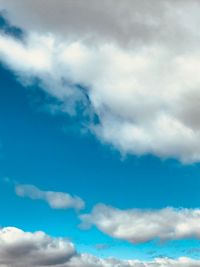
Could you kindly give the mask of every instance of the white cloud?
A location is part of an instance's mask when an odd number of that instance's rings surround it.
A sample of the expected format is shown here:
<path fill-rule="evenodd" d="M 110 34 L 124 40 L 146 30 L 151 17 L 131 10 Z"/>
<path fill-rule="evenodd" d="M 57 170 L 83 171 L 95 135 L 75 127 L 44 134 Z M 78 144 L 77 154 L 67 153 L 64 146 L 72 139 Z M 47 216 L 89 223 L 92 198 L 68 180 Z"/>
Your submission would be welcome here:
<path fill-rule="evenodd" d="M 71 263 L 66 266 L 73 267 L 166 267 L 194 267 L 198 267 L 200 266 L 200 262 L 198 260 L 194 260 L 189 258 L 183 257 L 175 260 L 167 258 L 160 258 L 156 259 L 153 261 L 148 262 L 136 260 L 127 260 L 107 259 L 105 260 L 94 257 L 90 255 L 82 255 L 79 257 L 75 257 L 71 259 Z"/>
<path fill-rule="evenodd" d="M 25 232 L 15 227 L 0 228 L 0 267 L 42 267 L 46 266 L 59 267 L 131 267 L 181 267 L 196 267 L 200 266 L 200 261 L 191 259 L 184 257 L 177 259 L 159 258 L 149 262 L 144 262 L 137 260 L 101 259 L 89 254 L 79 254 L 75 249 L 73 244 L 68 240 L 61 238 L 54 238 L 47 235 L 42 231 L 33 233 L 29 232 Z"/>
<path fill-rule="evenodd" d="M 121 210 L 101 204 L 95 206 L 90 214 L 81 215 L 80 217 L 82 221 L 82 226 L 87 227 L 94 225 L 103 232 L 113 237 L 128 241 L 134 243 L 141 243 L 157 239 L 162 241 L 169 240 L 175 240 L 193 238 L 200 239 L 200 209 L 182 209 L 166 208 L 158 210 L 142 210 L 138 209 L 126 210 Z"/>
<path fill-rule="evenodd" d="M 17 195 L 21 197 L 26 197 L 30 198 L 34 200 L 43 200 L 47 202 L 51 208 L 56 209 L 67 209 L 72 208 L 78 210 L 83 209 L 85 205 L 84 201 L 80 198 L 76 196 L 71 196 L 70 194 L 61 192 L 47 191 L 43 191 L 36 187 L 37 186 L 29 185 L 16 185 L 15 190 Z"/>
<path fill-rule="evenodd" d="M 200 80 L 198 71 L 200 66 L 200 52 L 199 45 L 200 39 L 199 26 L 200 20 L 199 16 L 200 8 L 199 1 L 172 0 L 156 1 L 123 0 L 116 1 L 110 0 L 102 1 L 92 0 L 81 1 L 63 0 L 57 1 L 49 0 L 42 1 L 20 0 L 16 2 L 9 0 L 0 0 L 0 9 L 7 9 L 7 15 L 11 22 L 26 30 L 27 34 L 22 42 L 3 34 L 0 37 L 0 60 L 15 72 L 23 82 L 29 82 L 35 77 L 39 78 L 41 87 L 61 102 L 61 111 L 75 114 L 76 104 L 81 102 L 87 110 L 96 114 L 99 118 L 99 125 L 94 125 L 91 121 L 89 127 L 102 141 L 111 144 L 124 154 L 128 153 L 138 155 L 151 154 L 165 158 L 169 157 L 176 158 L 184 162 L 195 162 L 200 160 L 200 122 L 199 118 Z M 82 86 L 85 90 L 79 90 L 77 84 Z M 89 104 L 85 96 L 89 96 Z"/>

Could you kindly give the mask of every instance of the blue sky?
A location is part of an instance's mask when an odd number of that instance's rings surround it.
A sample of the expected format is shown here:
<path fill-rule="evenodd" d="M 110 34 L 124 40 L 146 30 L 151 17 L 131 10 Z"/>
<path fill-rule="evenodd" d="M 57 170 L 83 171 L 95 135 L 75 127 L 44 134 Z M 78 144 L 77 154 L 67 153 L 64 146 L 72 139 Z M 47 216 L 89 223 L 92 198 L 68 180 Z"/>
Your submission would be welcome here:
<path fill-rule="evenodd" d="M 69 237 L 79 245 L 81 250 L 105 256 L 113 255 L 122 258 L 130 258 L 134 252 L 134 257 L 144 259 L 152 258 L 151 251 L 160 251 L 155 255 L 181 256 L 185 247 L 187 249 L 199 246 L 199 241 L 181 241 L 171 242 L 159 245 L 154 242 L 147 244 L 135 246 L 117 240 L 113 240 L 94 229 L 87 231 L 82 231 L 77 227 L 80 223 L 74 211 L 57 211 L 51 209 L 41 201 L 34 201 L 17 197 L 14 191 L 14 182 L 22 184 L 33 184 L 45 190 L 62 191 L 81 196 L 87 203 L 86 210 L 90 210 L 95 203 L 103 203 L 123 209 L 138 208 L 163 208 L 167 206 L 178 207 L 199 208 L 200 168 L 199 164 L 184 165 L 174 160 L 161 160 L 157 157 L 147 156 L 140 157 L 130 156 L 122 157 L 119 152 L 107 145 L 103 145 L 93 136 L 89 133 L 81 133 L 81 129 L 77 126 L 79 122 L 77 118 L 72 119 L 64 115 L 56 115 L 52 116 L 44 109 L 42 101 L 42 94 L 39 88 L 33 86 L 30 90 L 20 85 L 10 71 L 1 66 L 1 86 L 0 95 L 1 122 L 0 126 L 1 138 L 1 194 L 2 201 L 0 205 L 1 213 L 1 227 L 13 225 L 28 231 L 42 230 L 53 236 L 64 236 Z M 105 244 L 109 247 L 99 251 L 94 247 L 98 244 Z M 12 182 L 6 182 L 7 178 Z"/>
<path fill-rule="evenodd" d="M 199 208 L 200 204 L 199 192 L 200 184 L 200 172 L 198 142 L 198 129 L 193 125 L 188 126 L 187 121 L 188 116 L 195 113 L 185 115 L 184 126 L 192 132 L 193 140 L 189 137 L 185 128 L 180 128 L 180 138 L 177 139 L 173 123 L 167 124 L 169 132 L 157 124 L 158 134 L 152 127 L 154 118 L 146 122 L 148 115 L 143 112 L 146 108 L 148 113 L 148 102 L 140 103 L 138 110 L 130 111 L 134 113 L 134 120 L 126 114 L 124 103 L 119 103 L 119 99 L 111 99 L 108 103 L 109 94 L 103 94 L 95 83 L 89 83 L 87 79 L 92 80 L 99 68 L 92 73 L 91 66 L 87 62 L 88 70 L 93 74 L 88 78 L 79 78 L 82 74 L 73 70 L 76 66 L 76 62 L 69 67 L 71 75 L 60 85 L 59 80 L 64 74 L 55 79 L 47 78 L 40 68 L 34 65 L 29 68 L 28 64 L 32 64 L 28 56 L 21 66 L 20 57 L 14 57 L 11 49 L 7 55 L 3 46 L 4 38 L 13 38 L 14 43 L 10 44 L 8 39 L 7 48 L 12 44 L 14 50 L 20 42 L 25 42 L 20 32 L 31 33 L 37 30 L 30 22 L 26 25 L 23 20 L 18 19 L 19 14 L 26 12 L 8 1 L 12 4 L 2 4 L 3 9 L 12 15 L 8 18 L 17 28 L 13 28 L 4 21 L 1 22 L 0 57 L 1 62 L 0 69 L 0 193 L 1 228 L 15 227 L 27 232 L 42 231 L 54 238 L 59 237 L 68 237 L 75 245 L 78 253 L 87 253 L 100 257 L 114 257 L 120 259 L 130 259 L 144 261 L 150 261 L 160 257 L 173 258 L 186 257 L 199 260 L 199 230 L 192 230 L 195 234 L 181 236 L 180 241 L 175 238 L 158 241 L 163 236 L 155 235 L 150 241 L 131 243 L 128 238 L 120 237 L 116 239 L 115 234 L 104 229 L 102 223 L 99 227 L 92 216 L 92 227 L 86 230 L 81 227 L 81 214 L 92 214 L 91 210 L 99 203 L 124 211 L 135 209 L 142 211 L 152 210 L 157 211 L 171 207 L 181 211 L 181 207 L 192 211 Z M 79 197 L 85 201 L 85 209 L 80 211 L 72 209 L 59 209 L 51 208 L 46 201 L 34 199 L 29 196 L 21 198 L 16 192 L 16 185 L 35 185 L 42 191 L 61 192 Z M 134 135 L 127 139 L 125 132 L 119 132 L 130 120 L 133 125 L 137 124 L 146 131 L 154 144 L 149 146 L 141 131 L 141 138 L 137 139 Z M 72 97 L 61 93 L 65 86 L 78 92 Z M 25 39 L 27 43 L 31 43 L 27 49 L 29 53 L 34 45 L 36 36 Z M 41 29 L 38 25 L 38 35 L 47 30 L 41 21 Z M 83 83 L 95 88 L 94 92 L 87 91 Z M 79 86 L 83 86 L 84 96 L 79 96 Z M 157 115 L 164 112 L 159 110 L 158 105 L 154 103 Z M 113 54 L 119 55 L 119 51 L 114 47 Z M 23 7 L 30 13 L 31 5 Z M 173 108 L 169 105 L 167 111 L 178 106 L 177 101 Z M 103 86 L 104 79 L 97 81 Z M 177 112 L 176 119 L 182 121 Z M 73 104 L 74 98 L 76 103 L 75 108 L 75 114 Z M 187 107 L 186 98 L 183 102 Z M 85 101 L 85 94 L 89 100 Z M 132 54 L 125 55 L 131 58 Z M 62 30 L 59 34 L 64 36 Z M 144 95 L 149 96 L 145 90 Z M 130 225 L 135 223 L 130 220 Z"/>

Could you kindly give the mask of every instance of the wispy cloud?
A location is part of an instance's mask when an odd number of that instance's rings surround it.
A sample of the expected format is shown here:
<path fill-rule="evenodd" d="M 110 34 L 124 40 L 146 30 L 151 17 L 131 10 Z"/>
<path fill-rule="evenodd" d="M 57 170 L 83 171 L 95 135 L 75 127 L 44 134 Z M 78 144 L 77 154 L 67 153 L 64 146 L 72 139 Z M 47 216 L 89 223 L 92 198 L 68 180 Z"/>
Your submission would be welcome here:
<path fill-rule="evenodd" d="M 80 217 L 82 221 L 82 226 L 87 227 L 94 225 L 100 230 L 110 236 L 120 239 L 128 241 L 132 243 L 141 243 L 153 240 L 162 240 L 160 241 L 186 239 L 191 238 L 200 239 L 200 209 L 182 209 L 166 208 L 158 210 L 146 210 L 142 209 L 122 210 L 101 204 L 95 206 L 90 214 L 82 215 Z"/>
<path fill-rule="evenodd" d="M 15 188 L 16 194 L 21 197 L 27 197 L 34 200 L 42 200 L 48 203 L 51 208 L 56 209 L 67 209 L 71 208 L 76 210 L 80 210 L 84 208 L 85 207 L 85 203 L 84 202 L 80 197 L 76 196 L 71 196 L 70 194 L 61 192 L 47 191 L 43 191 L 33 185 L 16 185 Z"/>

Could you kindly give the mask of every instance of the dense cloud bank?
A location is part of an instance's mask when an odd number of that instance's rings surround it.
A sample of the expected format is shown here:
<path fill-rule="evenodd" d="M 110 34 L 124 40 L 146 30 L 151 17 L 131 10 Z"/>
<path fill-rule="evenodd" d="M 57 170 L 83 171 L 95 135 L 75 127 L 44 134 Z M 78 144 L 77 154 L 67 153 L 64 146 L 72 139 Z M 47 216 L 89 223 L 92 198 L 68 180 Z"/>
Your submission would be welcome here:
<path fill-rule="evenodd" d="M 151 262 L 145 262 L 134 260 L 101 259 L 88 254 L 78 254 L 75 249 L 73 244 L 68 240 L 60 238 L 54 238 L 47 235 L 43 232 L 34 232 L 36 233 L 25 232 L 19 229 L 12 227 L 9 227 L 0 229 L 0 267 L 43 267 L 47 266 L 58 267 L 162 267 L 196 267 L 200 266 L 200 262 L 198 261 L 183 257 L 175 260 L 166 258 L 156 259 Z"/>
<path fill-rule="evenodd" d="M 200 48 L 199 18 L 200 6 L 199 1 L 173 0 L 121 0 L 117 1 L 109 0 L 61 1 L 47 0 L 42 1 L 22 0 L 15 1 L 9 0 L 0 0 L 0 8 L 11 23 L 18 26 L 26 32 L 22 42 L 3 33 L 0 34 L 0 60 L 10 68 L 25 85 L 34 82 L 36 78 L 42 88 L 48 93 L 57 99 L 56 109 L 62 112 L 67 112 L 72 115 L 76 115 L 77 105 L 81 104 L 90 118 L 86 126 L 102 141 L 112 145 L 124 154 L 134 154 L 138 155 L 153 154 L 164 158 L 173 157 L 185 162 L 196 162 L 200 160 L 200 122 L 199 118 L 200 80 L 199 76 L 200 60 Z M 92 120 L 94 116 L 98 116 L 98 124 Z"/>

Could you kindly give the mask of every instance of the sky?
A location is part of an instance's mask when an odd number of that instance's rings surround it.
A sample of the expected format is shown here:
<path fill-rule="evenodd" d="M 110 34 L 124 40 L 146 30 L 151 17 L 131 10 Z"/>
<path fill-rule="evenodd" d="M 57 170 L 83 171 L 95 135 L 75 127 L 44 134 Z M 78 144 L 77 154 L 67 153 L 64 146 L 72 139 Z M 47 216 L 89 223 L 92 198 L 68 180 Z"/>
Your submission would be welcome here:
<path fill-rule="evenodd" d="M 118 0 L 83 0 L 34 0 L 0 0 L 0 207 L 0 267 L 42 267 L 46 266 L 69 267 L 200 267 L 200 200 L 199 196 L 200 180 L 200 123 L 199 118 L 200 82 L 198 70 L 200 66 L 199 31 L 198 32 L 200 4 L 197 0 L 163 0 Z"/>

